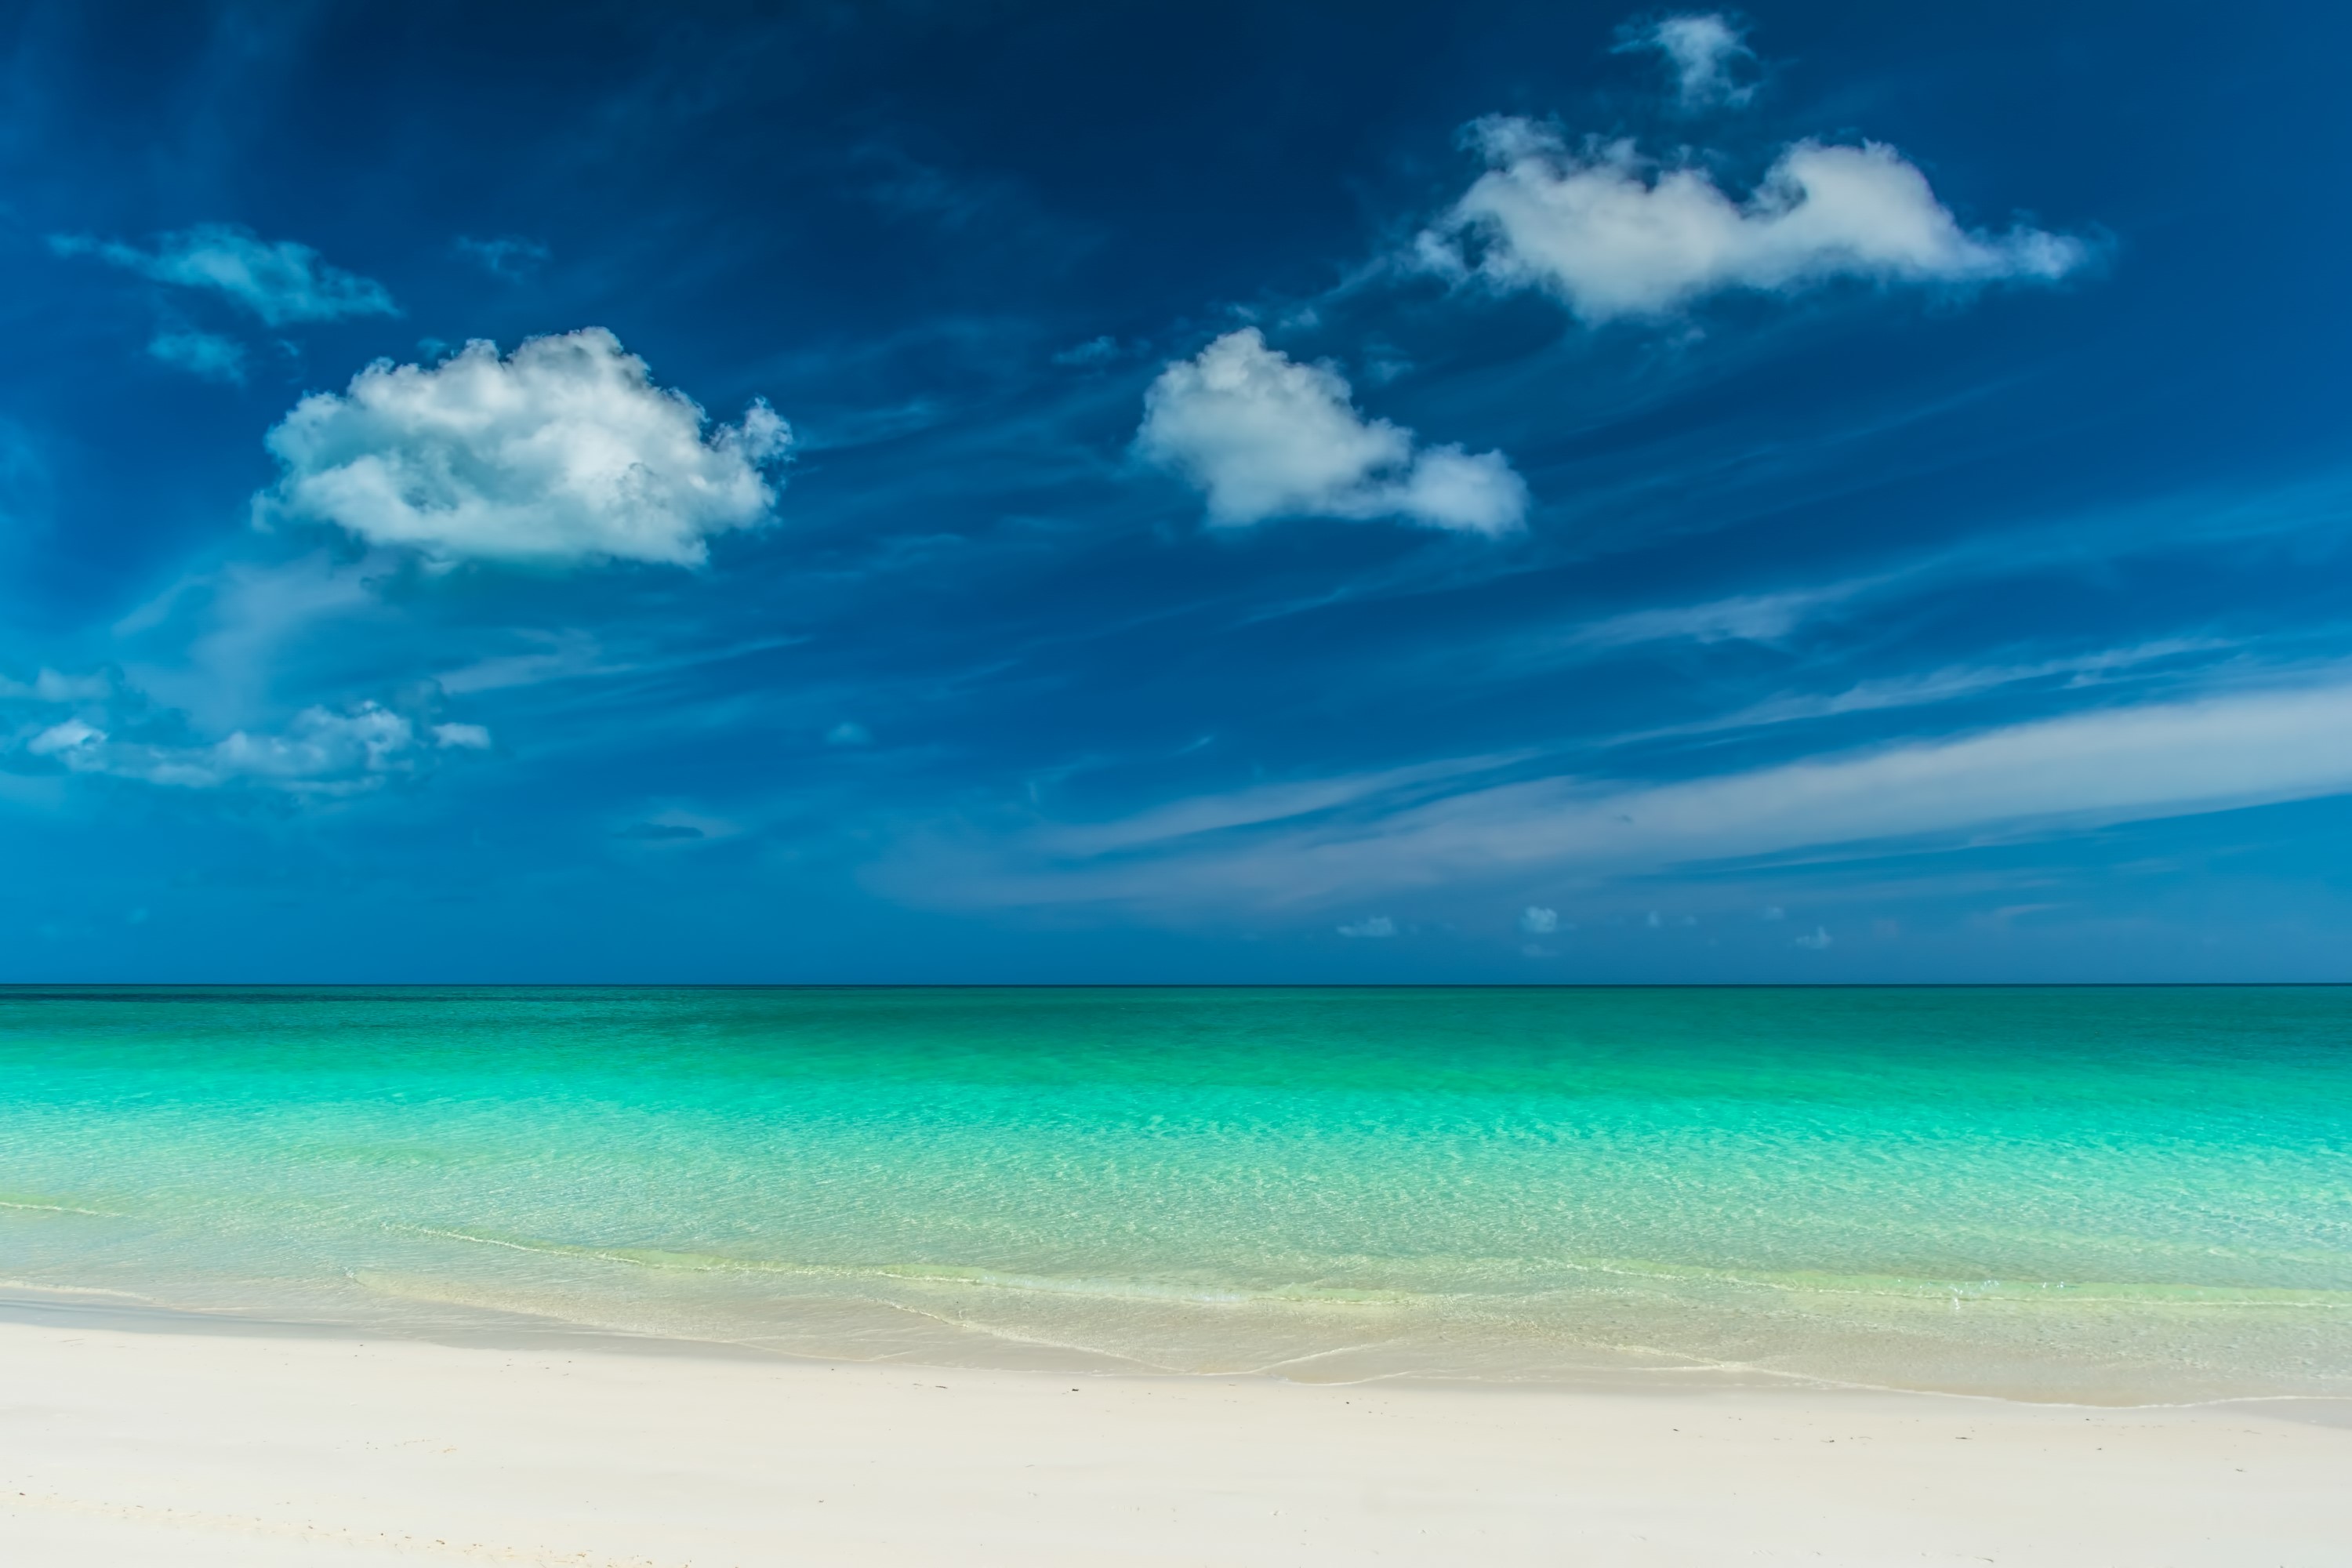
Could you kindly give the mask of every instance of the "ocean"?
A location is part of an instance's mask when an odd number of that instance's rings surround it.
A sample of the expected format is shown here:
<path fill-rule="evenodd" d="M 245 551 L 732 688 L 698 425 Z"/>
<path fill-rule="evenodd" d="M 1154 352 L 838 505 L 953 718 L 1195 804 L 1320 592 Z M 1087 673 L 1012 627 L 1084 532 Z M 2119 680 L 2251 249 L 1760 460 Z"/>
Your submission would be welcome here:
<path fill-rule="evenodd" d="M 0 1295 L 437 1336 L 625 1334 L 822 1357 L 1345 1379 L 1403 1375 L 1511 1382 L 1813 1381 L 2102 1403 L 2352 1393 L 2352 990 L 2329 988 L 1442 989 L 1080 988 L 16 988 L 0 989 Z"/>

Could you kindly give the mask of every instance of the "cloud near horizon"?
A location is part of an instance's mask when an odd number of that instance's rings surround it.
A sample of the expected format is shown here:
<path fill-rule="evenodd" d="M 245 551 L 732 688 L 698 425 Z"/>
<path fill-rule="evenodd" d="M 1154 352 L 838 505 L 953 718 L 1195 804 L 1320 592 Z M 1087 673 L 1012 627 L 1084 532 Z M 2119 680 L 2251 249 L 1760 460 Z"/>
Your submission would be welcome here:
<path fill-rule="evenodd" d="M 331 523 L 375 545 L 410 547 L 438 562 L 480 561 L 558 567 L 605 560 L 695 567 L 708 560 L 708 537 L 768 521 L 778 492 L 767 471 L 788 455 L 792 431 L 761 400 L 751 403 L 740 422 L 705 432 L 706 412 L 681 391 L 655 385 L 646 364 L 602 327 L 528 340 L 503 359 L 494 343 L 480 339 L 433 367 L 379 360 L 354 375 L 346 392 L 307 395 L 265 438 L 285 470 L 278 484 L 256 499 L 256 520 L 304 519 Z"/>
<path fill-rule="evenodd" d="M 1286 786 L 1302 808 L 1293 816 L 1220 811 L 1214 796 L 1156 807 L 1129 822 L 1044 826 L 991 843 L 921 840 L 877 869 L 885 884 L 923 900 L 969 907 L 1109 905 L 1162 910 L 1317 905 L 1507 880 L 1538 869 L 1552 877 L 1602 878 L 1784 856 L 1854 853 L 1855 847 L 1992 831 L 2035 831 L 2193 815 L 2352 791 L 2352 680 L 2326 685 L 2244 692 L 2063 715 L 1942 740 L 1853 750 L 1734 773 L 1651 784 L 1563 775 L 1482 784 L 1461 771 L 1450 787 L 1401 789 L 1394 774 Z M 1411 781 L 1422 786 L 1445 778 L 1434 770 Z"/>
<path fill-rule="evenodd" d="M 1490 165 L 1439 222 L 1418 237 L 1418 263 L 1444 275 L 1481 280 L 1499 289 L 1542 289 L 1588 323 L 1668 314 L 1707 295 L 1732 290 L 1792 294 L 1843 277 L 1881 283 L 1944 284 L 2057 280 L 2085 265 L 2090 248 L 2077 238 L 2021 226 L 1999 235 L 1964 229 L 1917 168 L 1884 142 L 1848 146 L 1806 139 L 1784 147 L 1751 195 L 1736 201 L 1697 163 L 1663 164 L 1643 155 L 1631 140 L 1592 140 L 1572 148 L 1556 127 L 1513 115 L 1475 122 L 1465 134 Z"/>
<path fill-rule="evenodd" d="M 1252 326 L 1219 337 L 1193 358 L 1170 363 L 1148 390 L 1136 447 L 1142 457 L 1183 477 L 1204 493 L 1212 526 L 1244 527 L 1278 517 L 1398 518 L 1429 527 L 1497 538 L 1522 527 L 1528 506 L 1527 486 L 1499 451 L 1472 455 L 1457 445 L 1419 447 L 1412 432 L 1383 419 L 1366 420 L 1354 407 L 1349 383 L 1329 364 L 1301 364 L 1266 344 L 1261 331 Z"/>
<path fill-rule="evenodd" d="M 400 310 L 382 283 L 328 264 L 315 248 L 292 240 L 266 241 L 242 225 L 210 223 L 161 236 L 153 251 L 84 235 L 54 235 L 48 240 L 53 252 L 65 257 L 90 256 L 162 284 L 218 293 L 271 328 L 372 315 L 398 315 Z"/>

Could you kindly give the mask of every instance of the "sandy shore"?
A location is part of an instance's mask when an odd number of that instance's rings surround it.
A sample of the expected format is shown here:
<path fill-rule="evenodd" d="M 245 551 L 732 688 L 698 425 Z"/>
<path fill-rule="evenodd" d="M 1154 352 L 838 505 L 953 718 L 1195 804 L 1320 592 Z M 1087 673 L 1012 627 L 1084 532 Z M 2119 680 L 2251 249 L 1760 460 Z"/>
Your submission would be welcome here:
<path fill-rule="evenodd" d="M 0 1323 L 0 1558 L 12 1564 L 339 1564 L 394 1560 L 566 1564 L 1417 1563 L 2259 1564 L 2341 1563 L 2352 1530 L 2352 1433 L 2339 1406 L 2258 1405 L 2121 1411 L 1809 1390 L 1622 1393 L 1393 1384 L 1342 1386 L 807 1363 L 677 1353 L 499 1350 L 313 1336 L 142 1331 L 56 1321 Z"/>

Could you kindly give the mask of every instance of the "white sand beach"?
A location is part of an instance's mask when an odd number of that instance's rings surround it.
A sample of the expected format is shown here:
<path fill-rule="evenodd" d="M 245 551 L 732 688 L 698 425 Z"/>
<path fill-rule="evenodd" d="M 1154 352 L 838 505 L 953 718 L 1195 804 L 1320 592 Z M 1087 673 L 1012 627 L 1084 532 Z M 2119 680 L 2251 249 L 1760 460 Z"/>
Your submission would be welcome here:
<path fill-rule="evenodd" d="M 2305 1403 L 2107 1409 L 1806 1388 L 1612 1392 L 1401 1384 L 1307 1385 L 1260 1378 L 1165 1378 L 806 1363 L 662 1351 L 507 1350 L 294 1334 L 152 1331 L 59 1321 L 0 1323 L 0 1559 L 18 1568 L 54 1564 L 340 1564 L 385 1561 L 565 1564 L 1417 1563 L 1655 1563 L 2324 1564 L 2343 1563 L 2352 1530 L 2352 1429 L 2341 1406 Z"/>

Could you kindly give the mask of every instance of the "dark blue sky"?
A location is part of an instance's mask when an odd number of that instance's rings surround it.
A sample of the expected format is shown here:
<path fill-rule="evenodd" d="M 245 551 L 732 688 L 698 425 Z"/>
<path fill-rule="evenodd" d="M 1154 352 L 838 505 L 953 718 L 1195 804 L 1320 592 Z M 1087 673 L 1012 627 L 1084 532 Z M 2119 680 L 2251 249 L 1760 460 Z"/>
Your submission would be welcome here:
<path fill-rule="evenodd" d="M 2315 5 L 1787 5 L 1712 14 L 1571 5 L 18 5 L 6 10 L 0 153 L 0 980 L 1433 980 L 2352 979 L 2352 473 L 2347 473 L 2346 17 Z"/>

